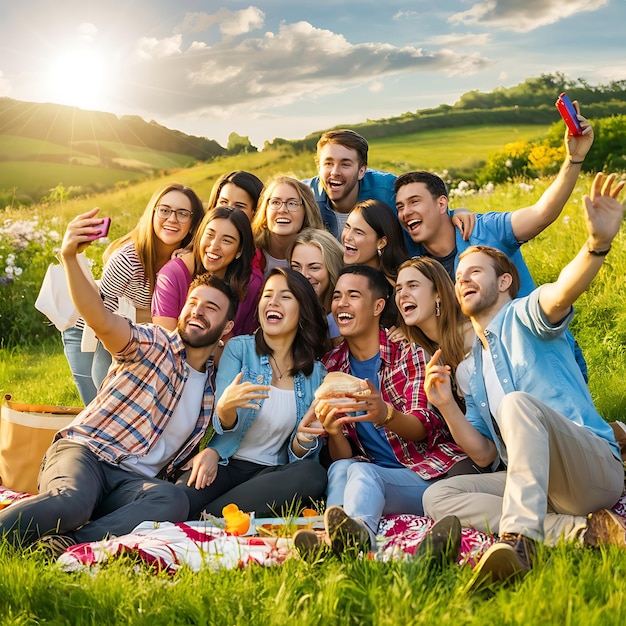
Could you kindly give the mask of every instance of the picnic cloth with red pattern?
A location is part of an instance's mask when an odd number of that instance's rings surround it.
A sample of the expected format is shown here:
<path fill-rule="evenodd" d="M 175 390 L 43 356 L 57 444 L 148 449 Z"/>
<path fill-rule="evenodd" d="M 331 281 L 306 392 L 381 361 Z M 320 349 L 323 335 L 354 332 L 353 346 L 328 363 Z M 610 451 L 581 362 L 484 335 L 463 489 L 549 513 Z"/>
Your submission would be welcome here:
<path fill-rule="evenodd" d="M 195 571 L 207 568 L 214 570 L 244 567 L 254 563 L 263 566 L 278 565 L 295 555 L 291 538 L 261 537 L 252 536 L 236 537 L 226 534 L 224 530 L 205 522 L 190 522 L 173 524 L 168 522 L 144 522 L 135 528 L 132 533 L 112 539 L 76 545 L 70 548 L 57 560 L 64 570 L 75 570 L 102 564 L 113 557 L 126 554 L 136 556 L 146 563 L 160 570 L 173 573 L 185 565 Z M 370 555 L 373 559 L 386 561 L 411 558 L 426 533 L 434 523 L 431 518 L 413 515 L 393 515 L 384 517 L 379 527 L 375 551 Z M 475 564 L 483 553 L 494 541 L 494 537 L 470 528 L 463 528 L 459 563 Z M 29 495 L 10 491 L 0 486 L 0 501 L 17 501 Z M 612 510 L 626 520 L 626 492 Z"/>

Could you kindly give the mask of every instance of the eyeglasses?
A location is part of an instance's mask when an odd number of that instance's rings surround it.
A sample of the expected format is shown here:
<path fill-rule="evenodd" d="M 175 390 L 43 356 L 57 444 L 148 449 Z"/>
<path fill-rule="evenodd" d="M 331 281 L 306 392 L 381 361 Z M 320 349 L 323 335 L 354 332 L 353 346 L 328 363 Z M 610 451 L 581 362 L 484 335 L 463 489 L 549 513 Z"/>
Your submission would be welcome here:
<path fill-rule="evenodd" d="M 175 214 L 176 220 L 181 224 L 187 223 L 191 218 L 193 216 L 193 212 L 186 209 L 173 209 L 166 205 L 158 205 L 155 209 L 157 215 L 160 219 L 167 220 L 172 213 Z"/>
<path fill-rule="evenodd" d="M 303 203 L 295 200 L 291 199 L 287 201 L 282 201 L 281 199 L 273 197 L 269 199 L 268 203 L 268 207 L 275 211 L 277 211 L 281 209 L 284 204 L 289 212 L 296 212 Z"/>

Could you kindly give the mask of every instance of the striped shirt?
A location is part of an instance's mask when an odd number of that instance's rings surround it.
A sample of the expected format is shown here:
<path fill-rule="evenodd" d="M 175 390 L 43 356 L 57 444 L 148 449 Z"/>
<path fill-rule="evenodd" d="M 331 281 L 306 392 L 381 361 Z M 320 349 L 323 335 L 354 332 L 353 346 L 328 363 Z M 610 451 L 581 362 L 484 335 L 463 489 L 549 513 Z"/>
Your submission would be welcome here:
<path fill-rule="evenodd" d="M 100 296 L 106 308 L 112 312 L 117 312 L 120 298 L 124 296 L 128 298 L 137 309 L 150 310 L 152 295 L 149 280 L 146 276 L 144 268 L 138 256 L 133 242 L 129 242 L 115 251 L 109 258 L 104 266 L 99 288 Z M 85 325 L 83 318 L 79 318 L 76 324 L 77 328 L 83 329 Z"/>
<path fill-rule="evenodd" d="M 100 293 L 106 308 L 113 312 L 117 311 L 119 298 L 123 296 L 127 297 L 137 309 L 150 310 L 152 295 L 149 278 L 145 275 L 145 270 L 137 254 L 134 243 L 129 242 L 114 252 L 108 260 L 104 267 L 100 285 Z"/>
<path fill-rule="evenodd" d="M 55 439 L 64 437 L 81 441 L 103 460 L 115 465 L 131 456 L 144 456 L 159 438 L 173 413 L 189 375 L 190 366 L 186 362 L 186 355 L 184 345 L 177 331 L 170 333 L 157 325 L 149 324 L 131 325 L 132 336 L 126 347 L 115 356 L 113 366 L 104 380 L 96 397 L 76 418 L 71 424 L 57 433 Z M 214 374 L 212 360 L 207 363 L 208 375 L 201 408 L 197 421 L 185 444 L 172 461 L 172 465 L 177 465 L 188 457 L 205 432 L 211 420 L 214 402 Z"/>
<path fill-rule="evenodd" d="M 389 341 L 385 329 L 380 330 L 380 348 L 381 364 L 379 372 L 380 395 L 384 401 L 390 404 L 397 411 L 415 416 L 426 429 L 426 438 L 417 442 L 406 440 L 387 428 L 384 429 L 385 435 L 398 462 L 415 472 L 427 481 L 447 473 L 458 462 L 467 457 L 454 442 L 444 420 L 428 402 L 424 391 L 425 359 L 424 351 L 419 347 L 406 341 L 397 343 Z M 349 351 L 348 344 L 344 341 L 325 355 L 323 361 L 329 371 L 339 371 L 350 373 Z M 353 443 L 365 459 L 372 460 L 360 441 L 354 424 L 343 424 L 344 433 Z"/>

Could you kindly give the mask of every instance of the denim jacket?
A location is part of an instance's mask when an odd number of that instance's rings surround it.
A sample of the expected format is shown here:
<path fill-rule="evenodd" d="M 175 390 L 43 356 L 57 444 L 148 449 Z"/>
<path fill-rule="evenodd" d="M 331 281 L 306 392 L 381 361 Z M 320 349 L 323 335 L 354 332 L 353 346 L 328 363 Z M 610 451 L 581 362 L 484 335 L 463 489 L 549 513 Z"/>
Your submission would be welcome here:
<path fill-rule="evenodd" d="M 241 371 L 243 375 L 242 382 L 270 385 L 272 378 L 271 364 L 267 355 L 257 355 L 255 347 L 255 338 L 251 335 L 236 336 L 229 340 L 220 359 L 218 373 L 216 379 L 216 402 L 226 388 Z M 296 401 L 296 425 L 288 443 L 288 457 L 290 462 L 306 458 L 318 458 L 322 443 L 319 437 L 316 445 L 302 457 L 296 456 L 290 448 L 299 423 L 314 400 L 314 392 L 321 383 L 326 374 L 326 370 L 322 362 L 316 361 L 311 375 L 307 377 L 301 371 L 294 376 L 294 389 Z M 237 420 L 232 429 L 225 431 L 216 413 L 213 414 L 213 426 L 216 433 L 208 445 L 219 453 L 223 464 L 235 453 L 258 413 L 256 409 L 240 408 L 237 412 Z"/>
<path fill-rule="evenodd" d="M 545 317 L 539 305 L 540 286 L 528 296 L 511 301 L 496 315 L 485 331 L 497 376 L 505 394 L 517 391 L 528 393 L 571 421 L 584 427 L 607 441 L 617 458 L 622 458 L 611 428 L 598 413 L 565 334 L 574 309 L 558 324 L 552 325 Z M 493 440 L 502 456 L 501 443 L 492 421 L 482 371 L 482 344 L 477 338 L 471 353 L 469 388 L 470 392 L 466 397 L 466 416 L 469 422 L 486 437 Z"/>

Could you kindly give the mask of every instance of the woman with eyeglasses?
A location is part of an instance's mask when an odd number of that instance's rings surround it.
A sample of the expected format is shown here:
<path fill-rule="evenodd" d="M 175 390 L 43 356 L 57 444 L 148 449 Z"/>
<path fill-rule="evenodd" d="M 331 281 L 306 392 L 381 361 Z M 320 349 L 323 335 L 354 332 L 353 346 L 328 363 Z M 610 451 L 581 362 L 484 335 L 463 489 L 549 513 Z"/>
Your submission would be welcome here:
<path fill-rule="evenodd" d="M 152 299 L 152 321 L 172 331 L 176 328 L 178 317 L 185 303 L 189 285 L 197 275 L 209 272 L 225 280 L 237 295 L 240 302 L 234 322 L 234 328 L 229 337 L 244 334 L 252 334 L 258 326 L 256 310 L 264 277 L 258 267 L 252 267 L 252 261 L 255 251 L 250 223 L 245 213 L 241 209 L 225 206 L 218 206 L 207 212 L 195 234 L 190 252 L 169 260 L 158 273 Z"/>
<path fill-rule="evenodd" d="M 151 322 L 150 306 L 157 273 L 171 257 L 174 251 L 188 245 L 204 215 L 203 203 L 192 189 L 177 183 L 171 183 L 155 192 L 134 229 L 110 244 L 103 256 L 105 263 L 99 288 L 100 294 L 106 308 L 117 312 L 121 298 L 126 297 L 136 310 L 136 321 L 141 322 Z M 82 399 L 85 405 L 95 397 L 97 389 L 107 373 L 111 363 L 111 356 L 98 341 L 95 353 L 80 351 L 84 324 L 80 319 L 76 326 L 63 332 L 65 353 Z"/>
<path fill-rule="evenodd" d="M 261 195 L 258 209 L 253 219 L 252 228 L 257 249 L 255 261 L 266 277 L 274 267 L 288 268 L 287 251 L 300 231 L 307 227 L 323 229 L 323 223 L 311 188 L 295 178 L 284 175 L 277 175 L 267 182 Z"/>

